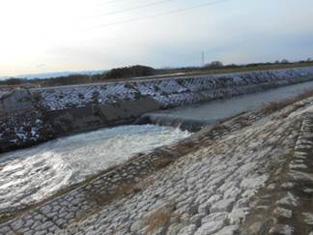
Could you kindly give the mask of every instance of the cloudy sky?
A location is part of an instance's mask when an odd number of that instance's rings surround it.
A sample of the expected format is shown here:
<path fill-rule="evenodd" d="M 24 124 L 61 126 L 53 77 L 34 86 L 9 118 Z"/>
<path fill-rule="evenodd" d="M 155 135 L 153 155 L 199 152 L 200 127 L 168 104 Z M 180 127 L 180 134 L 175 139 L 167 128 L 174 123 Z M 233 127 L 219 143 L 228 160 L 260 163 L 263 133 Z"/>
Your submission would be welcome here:
<path fill-rule="evenodd" d="M 201 52 L 204 51 L 206 62 L 220 60 L 226 63 L 240 63 L 274 61 L 280 59 L 298 60 L 313 57 L 313 17 L 312 13 L 313 5 L 313 0 L 260 0 L 256 1 L 246 0 L 0 0 L 0 76 L 13 76 L 19 74 L 39 73 L 63 71 L 95 70 L 137 64 L 142 64 L 158 67 L 171 67 L 191 65 L 201 65 Z"/>

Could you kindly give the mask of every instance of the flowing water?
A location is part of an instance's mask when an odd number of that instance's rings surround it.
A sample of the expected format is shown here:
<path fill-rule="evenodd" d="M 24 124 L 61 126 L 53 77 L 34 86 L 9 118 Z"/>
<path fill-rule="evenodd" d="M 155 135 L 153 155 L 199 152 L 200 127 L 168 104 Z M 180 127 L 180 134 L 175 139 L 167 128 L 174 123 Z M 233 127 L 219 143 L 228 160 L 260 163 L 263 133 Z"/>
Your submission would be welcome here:
<path fill-rule="evenodd" d="M 198 130 L 202 127 L 236 115 L 244 111 L 257 109 L 270 102 L 274 102 L 295 97 L 310 89 L 313 89 L 313 82 L 306 82 L 304 83 L 287 86 L 256 93 L 249 94 L 221 100 L 217 100 L 202 104 L 162 111 L 150 113 L 143 116 L 144 119 L 149 119 L 151 123 L 170 126 L 181 126 L 186 129 L 193 130 Z"/>
<path fill-rule="evenodd" d="M 137 153 L 147 152 L 155 148 L 172 143 L 189 136 L 189 132 L 169 127 L 163 127 L 152 125 L 129 125 L 95 131 L 91 132 L 58 139 L 29 149 L 12 152 L 0 155 L 0 211 L 9 211 L 30 203 L 37 202 L 51 195 L 58 190 L 66 186 L 80 182 L 88 177 L 111 167 L 122 163 L 133 156 Z"/>

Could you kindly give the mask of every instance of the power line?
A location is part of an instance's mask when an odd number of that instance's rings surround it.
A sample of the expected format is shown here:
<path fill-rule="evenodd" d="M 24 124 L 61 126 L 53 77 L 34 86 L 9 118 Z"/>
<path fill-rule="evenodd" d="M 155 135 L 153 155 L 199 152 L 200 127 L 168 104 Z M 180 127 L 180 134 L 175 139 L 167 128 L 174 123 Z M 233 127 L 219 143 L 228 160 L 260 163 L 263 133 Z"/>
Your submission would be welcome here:
<path fill-rule="evenodd" d="M 151 2 L 153 3 L 145 4 L 141 5 L 130 8 L 122 9 L 123 10 L 114 11 L 102 14 L 95 16 L 90 17 L 92 18 L 105 16 L 117 14 L 125 12 L 132 11 L 139 9 L 146 8 L 153 6 L 164 4 L 170 2 L 175 1 L 177 0 L 162 0 L 164 1 Z"/>
<path fill-rule="evenodd" d="M 173 14 L 187 11 L 195 9 L 201 8 L 226 2 L 231 1 L 229 0 L 217 0 L 219 1 L 209 2 L 191 7 L 179 9 L 162 13 L 152 15 L 143 17 L 134 18 L 127 20 L 121 21 L 105 24 L 100 25 L 98 26 L 88 28 L 90 29 L 103 28 L 117 25 L 130 23 L 147 19 L 158 17 L 166 15 L 170 15 Z"/>

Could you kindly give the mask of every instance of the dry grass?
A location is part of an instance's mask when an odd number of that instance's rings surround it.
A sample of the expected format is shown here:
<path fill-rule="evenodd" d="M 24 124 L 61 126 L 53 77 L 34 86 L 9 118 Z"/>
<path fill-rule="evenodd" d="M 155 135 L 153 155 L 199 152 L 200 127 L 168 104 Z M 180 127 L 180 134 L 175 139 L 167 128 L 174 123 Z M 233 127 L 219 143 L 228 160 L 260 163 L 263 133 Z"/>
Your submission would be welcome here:
<path fill-rule="evenodd" d="M 87 199 L 97 203 L 99 206 L 103 206 L 108 204 L 113 201 L 120 198 L 136 193 L 141 191 L 143 189 L 140 187 L 137 186 L 139 185 L 132 183 L 127 183 L 129 184 L 124 184 L 119 186 L 114 190 L 110 193 L 109 192 L 104 194 L 89 192 L 86 194 Z"/>
<path fill-rule="evenodd" d="M 98 205 L 103 206 L 113 201 L 129 195 L 131 195 L 139 192 L 151 185 L 154 181 L 153 177 L 146 177 L 148 178 L 138 180 L 137 182 L 125 182 L 125 183 L 118 186 L 114 189 L 112 189 L 112 192 L 108 192 L 104 194 L 100 193 L 96 193 L 89 191 L 86 192 L 86 199 L 97 203 Z"/>
<path fill-rule="evenodd" d="M 146 223 L 148 224 L 148 232 L 152 232 L 155 231 L 160 228 L 164 227 L 169 223 L 171 216 L 165 211 L 159 210 L 155 212 L 146 219 Z"/>
<path fill-rule="evenodd" d="M 167 166 L 173 162 L 175 160 L 168 158 L 160 158 L 156 159 L 153 163 L 154 167 L 159 168 L 163 168 Z"/>
<path fill-rule="evenodd" d="M 86 201 L 87 200 L 88 200 L 96 203 L 98 206 L 87 212 L 75 218 L 74 221 L 77 222 L 84 220 L 86 218 L 96 214 L 100 212 L 102 207 L 108 204 L 125 196 L 131 195 L 139 192 L 144 188 L 148 187 L 150 185 L 154 182 L 151 178 L 147 178 L 137 183 L 126 183 L 121 185 L 117 187 L 110 193 L 109 192 L 104 194 L 91 192 L 89 191 L 85 192 Z"/>
<path fill-rule="evenodd" d="M 269 70 L 286 69 L 299 68 L 312 66 L 313 64 L 312 62 L 307 62 L 309 63 L 295 64 L 285 64 L 267 65 L 263 65 L 247 67 L 230 68 L 210 69 L 198 71 L 196 70 L 188 72 L 186 72 L 186 74 L 191 75 L 195 75 L 210 74 L 214 75 L 215 74 L 221 74 L 236 73 L 241 72 L 258 71 Z"/>
<path fill-rule="evenodd" d="M 272 102 L 271 102 L 265 106 L 266 107 L 261 108 L 260 112 L 264 114 L 269 114 L 273 112 L 277 111 L 287 106 L 290 102 L 290 100 L 284 100 L 286 101 Z"/>
<path fill-rule="evenodd" d="M 313 96 L 313 90 L 309 90 L 304 93 L 295 97 L 290 99 L 286 99 L 281 101 L 276 102 L 272 102 L 270 103 L 260 110 L 261 113 L 266 115 L 282 109 L 286 107 L 287 106 L 302 100 Z"/>
<path fill-rule="evenodd" d="M 196 143 L 192 140 L 189 140 L 185 141 L 178 145 L 177 146 L 178 151 L 180 155 L 184 155 L 192 152 L 196 150 L 197 148 Z"/>
<path fill-rule="evenodd" d="M 145 223 L 147 226 L 147 233 L 151 233 L 156 231 L 161 228 L 168 227 L 172 219 L 178 219 L 180 216 L 177 214 L 173 213 L 173 212 L 175 208 L 175 202 L 170 202 L 161 208 L 153 212 L 147 217 L 145 219 Z"/>
<path fill-rule="evenodd" d="M 147 177 L 147 178 L 139 180 L 139 182 L 135 183 L 126 183 L 115 188 L 114 192 L 104 194 L 94 193 L 89 191 L 85 192 L 86 200 L 93 201 L 91 202 L 96 202 L 97 206 L 91 210 L 81 215 L 77 216 L 74 220 L 76 222 L 82 221 L 86 218 L 96 214 L 100 212 L 102 207 L 108 204 L 125 196 L 131 195 L 139 192 L 151 185 L 154 181 L 154 177 Z"/>

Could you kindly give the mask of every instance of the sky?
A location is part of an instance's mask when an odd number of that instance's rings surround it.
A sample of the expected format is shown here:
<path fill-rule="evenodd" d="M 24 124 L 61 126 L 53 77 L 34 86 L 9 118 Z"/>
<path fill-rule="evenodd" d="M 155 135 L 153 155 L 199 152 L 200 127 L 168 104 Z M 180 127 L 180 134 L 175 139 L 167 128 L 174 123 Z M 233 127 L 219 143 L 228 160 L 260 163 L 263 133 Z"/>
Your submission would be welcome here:
<path fill-rule="evenodd" d="M 218 60 L 226 64 L 231 63 L 240 63 L 263 62 L 285 59 L 292 61 L 313 58 L 313 0 L 260 0 L 256 1 L 246 0 L 0 0 L 0 76 L 13 76 L 21 74 L 42 73 L 64 71 L 101 70 L 116 67 L 140 64 L 151 66 L 158 68 L 188 66 L 201 66 L 202 62 L 201 55 L 203 50 L 205 54 L 205 63 Z"/>

